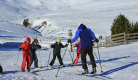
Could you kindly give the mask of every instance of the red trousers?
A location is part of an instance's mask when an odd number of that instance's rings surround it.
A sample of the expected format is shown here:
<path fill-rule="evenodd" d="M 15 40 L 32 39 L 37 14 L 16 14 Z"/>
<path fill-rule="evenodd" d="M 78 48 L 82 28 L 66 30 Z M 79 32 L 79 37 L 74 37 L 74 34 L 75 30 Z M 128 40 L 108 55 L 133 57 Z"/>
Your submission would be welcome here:
<path fill-rule="evenodd" d="M 21 70 L 24 70 L 26 65 L 26 61 L 27 63 L 27 69 L 29 69 L 30 71 L 31 61 L 30 54 L 28 53 L 24 53 L 26 54 L 21 54 L 23 55 L 23 59 L 21 67 Z"/>
<path fill-rule="evenodd" d="M 76 65 L 78 61 L 80 56 L 80 52 L 77 52 L 77 57 L 75 59 L 73 64 Z M 87 62 L 87 57 L 86 60 Z"/>
<path fill-rule="evenodd" d="M 76 65 L 78 61 L 80 56 L 80 52 L 77 52 L 77 56 L 76 59 L 75 59 L 73 64 Z"/>

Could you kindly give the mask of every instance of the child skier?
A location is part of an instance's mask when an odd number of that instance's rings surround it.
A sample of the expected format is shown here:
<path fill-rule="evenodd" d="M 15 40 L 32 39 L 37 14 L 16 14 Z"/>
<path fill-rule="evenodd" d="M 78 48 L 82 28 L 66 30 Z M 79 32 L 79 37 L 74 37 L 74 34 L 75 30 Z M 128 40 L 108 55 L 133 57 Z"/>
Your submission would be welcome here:
<path fill-rule="evenodd" d="M 77 47 L 77 51 L 76 49 L 77 53 L 77 57 L 75 59 L 73 64 L 76 65 L 79 59 L 81 51 L 81 42 L 79 42 L 77 43 L 72 46 Z"/>
<path fill-rule="evenodd" d="M 35 38 L 31 45 L 32 49 L 30 52 L 31 62 L 31 66 L 34 60 L 34 67 L 37 68 L 38 68 L 38 61 L 37 56 L 35 51 L 38 49 L 41 49 L 41 47 L 38 43 L 38 40 L 36 39 Z"/>
<path fill-rule="evenodd" d="M 31 42 L 31 39 L 28 37 L 27 37 L 25 42 L 19 47 L 19 50 L 22 50 L 23 48 L 22 56 L 23 54 L 23 61 L 22 62 L 21 69 L 24 73 L 25 72 L 24 68 L 25 70 L 26 61 L 27 63 L 27 67 L 28 73 L 30 71 L 30 67 L 31 63 L 30 55 L 29 51 L 32 50 L 30 42 Z"/>
<path fill-rule="evenodd" d="M 75 67 L 79 59 L 81 51 L 81 42 L 79 42 L 75 44 L 72 46 L 77 47 L 77 51 L 76 49 L 77 53 L 77 57 L 75 59 L 73 64 L 74 64 Z M 87 61 L 86 60 L 86 62 L 87 62 Z"/>
<path fill-rule="evenodd" d="M 63 65 L 63 64 L 60 52 L 61 48 L 67 47 L 68 45 L 69 44 L 63 45 L 62 45 L 60 37 L 59 36 L 57 40 L 53 45 L 52 43 L 51 48 L 53 48 L 53 58 L 49 65 L 50 66 L 52 66 L 54 63 L 57 55 L 58 61 L 59 59 L 60 66 L 66 67 Z"/>

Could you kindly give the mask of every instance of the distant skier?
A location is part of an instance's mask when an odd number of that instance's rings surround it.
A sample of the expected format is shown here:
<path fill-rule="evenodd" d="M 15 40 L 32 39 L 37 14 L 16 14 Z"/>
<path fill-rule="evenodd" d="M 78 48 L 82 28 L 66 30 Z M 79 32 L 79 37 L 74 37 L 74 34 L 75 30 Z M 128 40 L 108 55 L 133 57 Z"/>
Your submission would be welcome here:
<path fill-rule="evenodd" d="M 34 60 L 34 67 L 37 68 L 38 68 L 38 59 L 35 51 L 38 49 L 41 49 L 41 47 L 38 43 L 38 40 L 36 39 L 35 38 L 31 45 L 32 49 L 30 52 L 31 62 L 31 66 Z"/>
<path fill-rule="evenodd" d="M 87 28 L 84 24 L 80 23 L 78 29 L 75 34 L 75 36 L 72 40 L 72 42 L 69 38 L 68 41 L 68 43 L 72 43 L 76 41 L 78 38 L 79 37 L 80 37 L 81 45 L 81 55 L 82 67 L 84 70 L 85 71 L 81 74 L 88 74 L 89 73 L 86 61 L 86 55 L 88 54 L 89 55 L 92 66 L 92 70 L 91 74 L 97 73 L 96 72 L 96 67 L 95 60 L 93 54 L 93 50 L 92 45 L 93 47 L 92 36 L 94 40 L 94 41 L 99 42 L 99 41 L 95 36 L 93 32 L 92 33 L 91 29 Z"/>
<path fill-rule="evenodd" d="M 59 36 L 57 40 L 53 45 L 52 43 L 51 48 L 53 48 L 53 58 L 49 65 L 49 66 L 53 66 L 53 65 L 55 61 L 57 55 L 57 57 L 59 61 L 60 65 L 61 66 L 65 67 L 62 61 L 61 54 L 60 55 L 61 49 L 62 48 L 69 46 L 67 45 L 69 44 L 63 45 L 62 45 L 60 37 Z"/>
<path fill-rule="evenodd" d="M 31 39 L 28 37 L 27 37 L 25 42 L 19 47 L 19 50 L 23 50 L 22 54 L 23 58 L 22 65 L 21 64 L 21 69 L 24 73 L 25 72 L 24 68 L 25 70 L 26 61 L 27 63 L 27 69 L 29 73 L 30 70 L 31 60 L 29 51 L 32 50 L 30 42 L 31 42 Z"/>
<path fill-rule="evenodd" d="M 3 70 L 1 64 L 0 67 L 0 74 L 2 74 Z"/>

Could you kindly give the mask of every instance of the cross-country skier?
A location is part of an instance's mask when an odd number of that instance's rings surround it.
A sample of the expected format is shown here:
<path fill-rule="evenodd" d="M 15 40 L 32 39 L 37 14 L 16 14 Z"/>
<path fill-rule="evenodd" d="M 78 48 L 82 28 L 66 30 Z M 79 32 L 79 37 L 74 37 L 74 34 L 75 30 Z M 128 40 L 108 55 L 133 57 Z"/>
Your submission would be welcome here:
<path fill-rule="evenodd" d="M 38 59 L 35 51 L 38 49 L 41 49 L 41 47 L 38 43 L 38 40 L 36 39 L 35 38 L 31 45 L 32 49 L 30 52 L 31 62 L 31 66 L 34 60 L 34 67 L 37 68 L 38 68 Z"/>
<path fill-rule="evenodd" d="M 75 59 L 73 64 L 74 64 L 75 67 L 79 59 L 81 52 L 81 42 L 79 42 L 75 44 L 72 46 L 77 47 L 77 51 L 76 49 L 77 53 L 77 57 Z M 86 59 L 86 61 L 87 61 L 87 60 Z"/>
<path fill-rule="evenodd" d="M 72 42 L 69 38 L 68 41 L 68 43 L 71 43 L 75 42 L 78 38 L 79 37 L 80 37 L 81 45 L 81 55 L 82 67 L 84 70 L 85 71 L 81 74 L 88 74 L 89 73 L 86 61 L 86 55 L 88 54 L 89 55 L 92 66 L 92 70 L 91 74 L 97 73 L 96 72 L 96 67 L 95 60 L 93 54 L 93 50 L 92 46 L 93 46 L 92 38 L 95 40 L 93 41 L 99 42 L 99 41 L 95 36 L 93 32 L 92 33 L 91 29 L 87 28 L 84 24 L 80 23 L 77 32 L 76 30 L 75 36 L 72 40 Z"/>
<path fill-rule="evenodd" d="M 79 42 L 75 44 L 72 46 L 77 47 L 76 53 L 77 51 L 77 56 L 74 61 L 73 64 L 76 65 L 79 59 L 81 51 L 81 42 Z"/>
<path fill-rule="evenodd" d="M 25 71 L 25 69 L 24 71 L 25 67 L 27 61 L 27 67 L 28 73 L 30 71 L 30 67 L 31 63 L 30 55 L 29 51 L 32 50 L 30 42 L 31 42 L 31 39 L 28 37 L 27 37 L 25 42 L 19 47 L 19 50 L 23 50 L 22 54 L 23 58 L 22 65 L 21 64 L 21 69 L 24 73 Z"/>
<path fill-rule="evenodd" d="M 63 45 L 62 45 L 60 37 L 59 36 L 57 40 L 53 45 L 52 43 L 51 48 L 53 48 L 53 58 L 49 65 L 50 66 L 52 66 L 54 63 L 57 55 L 58 61 L 59 59 L 60 66 L 61 66 L 65 67 L 62 61 L 61 54 L 60 55 L 61 49 L 62 48 L 69 46 L 67 45 L 69 44 Z"/>

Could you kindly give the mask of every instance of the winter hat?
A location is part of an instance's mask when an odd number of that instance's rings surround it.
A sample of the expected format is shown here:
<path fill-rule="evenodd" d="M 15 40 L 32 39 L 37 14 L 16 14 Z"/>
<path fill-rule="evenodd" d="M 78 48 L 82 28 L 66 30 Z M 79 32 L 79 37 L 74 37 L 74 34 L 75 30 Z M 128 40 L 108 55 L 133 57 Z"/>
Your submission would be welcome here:
<path fill-rule="evenodd" d="M 34 39 L 34 42 L 38 42 L 38 39 Z"/>
<path fill-rule="evenodd" d="M 57 42 L 61 42 L 60 36 L 59 38 L 58 36 Z"/>
<path fill-rule="evenodd" d="M 26 41 L 31 42 L 31 40 L 28 36 L 26 39 Z"/>
<path fill-rule="evenodd" d="M 78 25 L 81 26 L 79 25 L 84 24 L 80 22 Z"/>

